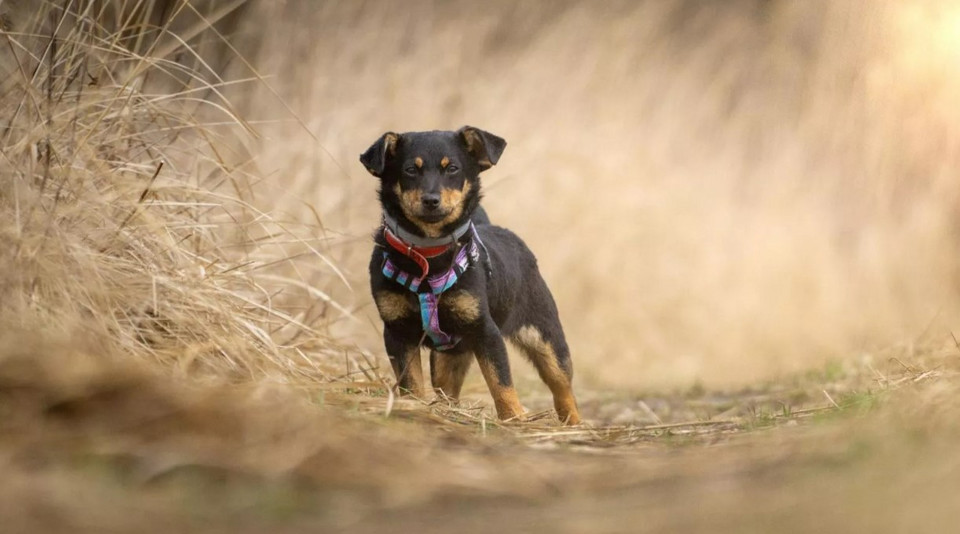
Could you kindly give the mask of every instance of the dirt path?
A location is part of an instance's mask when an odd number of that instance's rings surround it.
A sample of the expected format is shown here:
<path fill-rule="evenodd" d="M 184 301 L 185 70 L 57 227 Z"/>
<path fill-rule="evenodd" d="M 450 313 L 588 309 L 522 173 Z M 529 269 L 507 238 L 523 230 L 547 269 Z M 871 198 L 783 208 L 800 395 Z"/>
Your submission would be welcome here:
<path fill-rule="evenodd" d="M 672 395 L 631 395 L 583 390 L 580 401 L 589 426 L 562 428 L 545 411 L 522 423 L 501 424 L 490 419 L 480 391 L 473 388 L 460 406 L 395 399 L 368 383 L 337 383 L 310 390 L 308 398 L 287 388 L 188 388 L 148 374 L 93 373 L 65 390 L 55 367 L 40 373 L 14 361 L 0 362 L 0 396 L 6 415 L 0 428 L 0 466 L 5 482 L 0 492 L 0 512 L 5 532 L 462 532 L 951 532 L 952 516 L 960 507 L 960 457 L 955 446 L 960 430 L 950 409 L 958 400 L 953 360 L 926 367 L 906 367 L 884 374 L 884 384 L 864 375 L 836 377 L 812 376 L 737 392 L 695 391 Z M 548 406 L 550 400 L 524 385 L 525 401 L 532 411 Z"/>

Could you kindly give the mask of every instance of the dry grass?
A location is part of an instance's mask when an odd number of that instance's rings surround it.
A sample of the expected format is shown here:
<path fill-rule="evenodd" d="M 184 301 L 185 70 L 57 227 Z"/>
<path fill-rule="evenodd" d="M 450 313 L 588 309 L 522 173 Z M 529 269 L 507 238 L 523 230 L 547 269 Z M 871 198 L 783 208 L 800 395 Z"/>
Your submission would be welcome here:
<path fill-rule="evenodd" d="M 135 355 L 186 375 L 204 374 L 248 381 L 277 373 L 288 379 L 324 379 L 319 356 L 342 351 L 325 333 L 324 320 L 335 303 L 307 284 L 281 276 L 274 267 L 307 253 L 318 263 L 326 262 L 315 227 L 291 223 L 280 214 L 265 214 L 251 205 L 250 183 L 256 181 L 238 161 L 251 156 L 235 151 L 237 136 L 247 127 L 220 95 L 226 85 L 198 59 L 194 65 L 174 60 L 190 47 L 173 48 L 164 55 L 139 55 L 128 29 L 141 23 L 138 18 L 115 30 L 97 25 L 108 16 L 94 8 L 130 10 L 123 2 L 84 3 L 67 13 L 48 3 L 19 30 L 3 34 L 9 54 L 3 56 L 4 157 L 0 164 L 4 240 L 12 245 L 1 253 L 6 322 L 38 321 L 100 331 L 115 351 Z M 301 310 L 280 309 L 272 301 L 291 292 L 319 303 Z M 152 93 L 151 85 L 177 89 Z"/>
<path fill-rule="evenodd" d="M 0 118 L 0 300 L 0 523 L 4 532 L 218 531 L 486 531 L 951 532 L 960 463 L 956 450 L 960 348 L 950 331 L 956 320 L 957 136 L 956 10 L 933 2 L 611 3 L 443 3 L 74 1 L 36 3 L 0 1 Z M 509 138 L 508 158 L 488 175 L 486 205 L 496 218 L 528 239 L 555 291 L 576 353 L 580 405 L 589 425 L 559 428 L 542 385 L 518 364 L 518 385 L 531 412 L 525 422 L 494 421 L 483 384 L 473 376 L 461 404 L 394 398 L 365 285 L 368 233 L 377 220 L 372 184 L 354 158 L 381 130 L 454 127 L 474 123 Z"/>

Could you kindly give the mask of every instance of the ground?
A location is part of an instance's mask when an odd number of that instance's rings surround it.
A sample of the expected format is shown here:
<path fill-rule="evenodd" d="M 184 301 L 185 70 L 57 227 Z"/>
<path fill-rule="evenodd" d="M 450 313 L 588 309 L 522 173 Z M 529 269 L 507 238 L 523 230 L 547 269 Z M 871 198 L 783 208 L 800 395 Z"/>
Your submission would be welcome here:
<path fill-rule="evenodd" d="M 138 370 L 85 371 L 83 379 L 8 356 L 0 367 L 0 396 L 4 412 L 0 459 L 6 473 L 0 508 L 8 532 L 196 531 L 201 532 L 413 531 L 426 532 L 672 532 L 947 531 L 955 510 L 960 459 L 955 447 L 958 426 L 943 407 L 956 403 L 956 354 L 944 351 L 907 363 L 899 358 L 859 369 L 830 365 L 822 370 L 729 393 L 697 387 L 685 392 L 642 394 L 581 389 L 581 408 L 589 423 L 575 428 L 560 427 L 547 409 L 550 401 L 534 381 L 519 380 L 531 417 L 525 422 L 499 423 L 493 419 L 481 385 L 472 381 L 460 406 L 394 398 L 379 383 L 345 380 L 290 391 L 289 386 L 203 386 L 168 381 Z"/>

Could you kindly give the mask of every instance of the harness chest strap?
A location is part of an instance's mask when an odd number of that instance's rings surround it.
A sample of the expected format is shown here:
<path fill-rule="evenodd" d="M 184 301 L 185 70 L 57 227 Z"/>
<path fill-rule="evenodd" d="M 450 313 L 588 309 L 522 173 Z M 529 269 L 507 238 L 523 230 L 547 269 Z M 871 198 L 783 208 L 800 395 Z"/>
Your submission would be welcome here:
<path fill-rule="evenodd" d="M 442 331 L 439 325 L 438 300 L 439 295 L 451 288 L 469 267 L 471 263 L 479 261 L 480 257 L 477 235 L 474 230 L 474 235 L 467 244 L 460 248 L 451 266 L 446 272 L 432 276 L 426 278 L 427 268 L 420 277 L 415 277 L 406 272 L 399 269 L 389 258 L 389 254 L 384 251 L 384 261 L 381 273 L 387 278 L 395 281 L 418 296 L 422 326 L 424 331 L 432 340 L 436 350 L 447 350 L 454 347 L 460 341 L 460 337 L 452 336 Z M 428 283 L 423 287 L 424 281 Z"/>

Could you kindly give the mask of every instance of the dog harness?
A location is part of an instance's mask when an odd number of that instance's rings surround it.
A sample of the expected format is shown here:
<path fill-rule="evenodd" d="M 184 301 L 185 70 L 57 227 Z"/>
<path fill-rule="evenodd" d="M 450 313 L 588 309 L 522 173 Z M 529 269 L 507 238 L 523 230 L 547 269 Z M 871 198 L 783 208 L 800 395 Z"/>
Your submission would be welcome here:
<path fill-rule="evenodd" d="M 384 235 L 389 245 L 416 262 L 422 269 L 420 276 L 414 276 L 400 269 L 390 260 L 387 252 L 383 252 L 382 274 L 417 295 L 419 300 L 421 321 L 424 332 L 429 336 L 436 350 L 449 350 L 459 343 L 460 337 L 448 334 L 441 330 L 439 323 L 438 297 L 453 286 L 471 264 L 480 261 L 480 250 L 483 245 L 472 222 L 464 224 L 472 233 L 470 240 L 458 250 L 449 269 L 445 272 L 428 277 L 429 264 L 425 258 L 439 256 L 455 245 L 458 238 L 454 238 L 445 245 L 429 248 L 419 247 L 406 243 L 395 234 L 386 223 L 384 227 Z"/>

